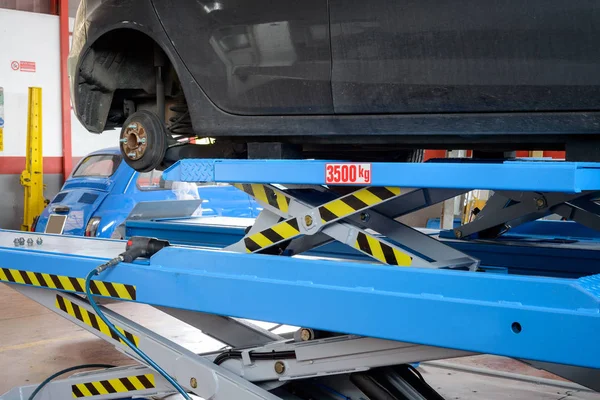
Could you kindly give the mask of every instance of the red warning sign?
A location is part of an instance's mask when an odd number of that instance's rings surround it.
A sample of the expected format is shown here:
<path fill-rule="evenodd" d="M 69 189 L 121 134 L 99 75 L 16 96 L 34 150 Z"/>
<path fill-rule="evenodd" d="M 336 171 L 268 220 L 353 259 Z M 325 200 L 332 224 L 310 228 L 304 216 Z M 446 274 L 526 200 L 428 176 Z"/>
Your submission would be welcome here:
<path fill-rule="evenodd" d="M 36 72 L 36 63 L 31 61 L 20 61 L 20 71 L 23 72 Z"/>
<path fill-rule="evenodd" d="M 11 64 L 11 69 L 15 71 L 19 70 L 20 66 L 19 62 L 17 61 L 12 61 Z"/>
<path fill-rule="evenodd" d="M 372 179 L 371 168 L 371 163 L 327 163 L 325 166 L 325 180 L 326 184 L 371 184 Z"/>

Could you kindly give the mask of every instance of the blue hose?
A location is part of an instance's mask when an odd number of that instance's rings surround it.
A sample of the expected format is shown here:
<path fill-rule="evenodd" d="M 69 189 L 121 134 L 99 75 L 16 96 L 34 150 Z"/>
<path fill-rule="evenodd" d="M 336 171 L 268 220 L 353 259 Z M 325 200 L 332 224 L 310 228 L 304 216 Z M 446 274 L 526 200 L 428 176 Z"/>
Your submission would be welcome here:
<path fill-rule="evenodd" d="M 80 365 L 64 369 L 52 375 L 39 384 L 29 397 L 28 400 L 33 400 L 40 391 L 48 384 L 54 379 L 63 374 L 73 371 L 82 369 L 99 368 L 114 368 L 114 365 L 98 364 L 83 364 L 85 365 Z"/>
<path fill-rule="evenodd" d="M 323 384 L 318 383 L 318 384 L 315 385 L 330 393 L 345 400 L 353 400 L 349 397 L 348 397 L 332 388 Z"/>
<path fill-rule="evenodd" d="M 102 270 L 94 269 L 86 276 L 85 289 L 90 304 L 97 315 L 109 328 L 116 335 L 132 350 L 153 369 L 165 378 L 186 400 L 192 400 L 184 388 L 179 385 L 170 375 L 159 366 L 148 356 L 127 339 L 127 337 L 120 332 L 106 317 L 100 309 L 94 300 L 90 285 L 93 277 L 99 274 Z"/>

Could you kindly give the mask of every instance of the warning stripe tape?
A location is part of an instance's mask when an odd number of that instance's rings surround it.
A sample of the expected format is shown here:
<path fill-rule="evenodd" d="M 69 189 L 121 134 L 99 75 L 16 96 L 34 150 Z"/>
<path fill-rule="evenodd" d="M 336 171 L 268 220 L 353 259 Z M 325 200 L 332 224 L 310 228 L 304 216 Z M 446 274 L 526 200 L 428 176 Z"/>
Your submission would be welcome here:
<path fill-rule="evenodd" d="M 251 253 L 269 247 L 275 244 L 292 238 L 299 235 L 300 232 L 297 218 L 293 218 L 276 224 L 269 228 L 251 235 L 244 238 L 244 242 L 246 247 L 246 252 Z"/>
<path fill-rule="evenodd" d="M 0 268 L 0 281 L 30 285 L 33 286 L 85 293 L 85 279 L 28 271 L 4 268 Z M 92 280 L 90 286 L 91 292 L 96 295 L 116 298 L 128 300 L 136 300 L 136 287 L 132 285 Z"/>
<path fill-rule="evenodd" d="M 72 302 L 66 298 L 60 295 L 56 295 L 55 307 L 105 335 L 125 345 L 125 342 L 104 323 L 98 316 L 84 308 Z M 139 337 L 119 327 L 116 327 L 118 331 L 122 334 L 133 344 L 137 347 L 139 344 Z"/>
<path fill-rule="evenodd" d="M 318 208 L 323 223 L 328 223 L 332 221 L 346 217 L 359 211 L 379 204 L 389 200 L 399 195 L 401 191 L 398 187 L 367 187 L 327 203 Z"/>
<path fill-rule="evenodd" d="M 400 188 L 394 187 L 367 187 L 354 192 L 334 200 L 318 207 L 321 219 L 322 225 L 326 225 L 367 208 L 377 205 L 400 195 Z M 284 241 L 289 240 L 301 234 L 299 227 L 298 217 L 285 220 L 259 232 L 254 233 L 244 238 L 245 247 L 248 253 L 252 253 L 263 250 L 274 245 Z M 259 186 L 265 188 L 265 185 L 242 185 L 244 191 L 250 195 L 248 187 Z"/>
<path fill-rule="evenodd" d="M 72 393 L 74 398 L 90 397 L 102 395 L 106 395 L 116 393 L 122 393 L 152 389 L 156 388 L 155 379 L 153 374 L 144 374 L 146 375 L 141 375 L 118 378 L 92 382 L 81 383 L 72 385 Z"/>
<path fill-rule="evenodd" d="M 360 231 L 355 242 L 354 247 L 360 251 L 380 261 L 385 264 L 399 266 L 410 266 L 412 263 L 412 259 L 409 255 L 369 234 Z"/>
<path fill-rule="evenodd" d="M 235 187 L 243 191 L 264 205 L 268 205 L 279 210 L 285 214 L 288 214 L 291 198 L 282 192 L 267 185 L 259 184 L 234 184 Z"/>

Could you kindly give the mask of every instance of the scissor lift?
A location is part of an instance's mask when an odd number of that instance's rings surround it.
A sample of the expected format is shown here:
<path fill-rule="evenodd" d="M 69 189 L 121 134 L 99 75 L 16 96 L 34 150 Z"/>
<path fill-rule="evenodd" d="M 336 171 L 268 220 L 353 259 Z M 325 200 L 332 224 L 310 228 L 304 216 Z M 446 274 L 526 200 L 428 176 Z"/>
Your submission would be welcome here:
<path fill-rule="evenodd" d="M 224 343 L 227 348 L 215 353 L 198 355 L 104 307 L 103 313 L 134 346 L 143 351 L 189 392 L 206 399 L 270 399 L 339 398 L 440 399 L 439 395 L 412 371 L 411 363 L 483 353 L 514 357 L 551 370 L 594 389 L 600 375 L 600 344 L 595 338 L 600 329 L 600 246 L 596 240 L 577 243 L 527 241 L 518 246 L 536 250 L 542 258 L 547 251 L 559 251 L 569 261 L 561 270 L 567 277 L 584 252 L 592 274 L 567 278 L 517 275 L 510 268 L 494 269 L 450 243 L 397 222 L 397 218 L 475 189 L 494 189 L 494 196 L 472 222 L 448 233 L 454 242 L 470 240 L 473 248 L 499 243 L 510 228 L 553 213 L 599 230 L 600 164 L 538 161 L 485 163 L 441 162 L 418 164 L 383 163 L 363 164 L 297 160 L 182 160 L 163 173 L 166 180 L 231 183 L 263 204 L 264 210 L 242 239 L 220 250 L 185 246 L 168 246 L 150 258 L 117 265 L 92 282 L 91 291 L 97 296 L 152 305 Z M 78 374 L 51 383 L 38 393 L 36 400 L 88 397 L 103 399 L 172 395 L 176 392 L 160 374 L 146 365 L 99 317 L 83 295 L 86 274 L 124 251 L 125 242 L 2 231 L 0 235 L 0 280 L 9 283 L 16 290 L 123 351 L 137 363 L 132 366 Z M 335 259 L 315 256 L 313 251 L 335 240 L 362 258 L 340 256 Z M 247 318 L 301 327 L 293 337 L 281 336 L 250 323 Z M 36 385 L 16 388 L 1 396 L 1 400 L 28 399 Z M 543 271 L 532 267 L 527 273 L 543 275 Z M 24 244 L 19 238 L 35 240 L 32 245 Z"/>

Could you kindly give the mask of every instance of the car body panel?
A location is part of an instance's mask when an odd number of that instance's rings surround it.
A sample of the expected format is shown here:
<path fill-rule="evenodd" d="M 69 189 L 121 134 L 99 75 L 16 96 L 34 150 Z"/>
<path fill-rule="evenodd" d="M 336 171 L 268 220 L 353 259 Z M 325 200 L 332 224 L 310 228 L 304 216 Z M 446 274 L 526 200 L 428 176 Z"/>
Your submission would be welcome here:
<path fill-rule="evenodd" d="M 600 77 L 597 72 L 600 65 L 600 2 L 589 0 L 572 2 L 563 0 L 532 0 L 516 3 L 504 0 L 459 0 L 448 2 L 433 0 L 330 0 L 333 62 L 332 81 L 335 112 L 351 114 L 374 113 L 436 113 L 554 111 L 600 110 Z"/>
<path fill-rule="evenodd" d="M 50 215 L 54 213 L 57 207 L 61 208 L 68 207 L 68 212 L 61 211 L 60 214 L 67 214 L 63 234 L 68 235 L 81 236 L 85 235 L 85 229 L 91 217 L 99 217 L 100 221 L 96 236 L 110 238 L 118 227 L 122 225 L 136 204 L 142 201 L 176 200 L 178 196 L 175 191 L 168 189 L 157 189 L 145 190 L 137 185 L 140 174 L 132 169 L 125 162 L 120 161 L 119 165 L 112 176 L 107 178 L 89 177 L 71 177 L 66 181 L 61 190 L 39 217 L 35 228 L 35 232 L 44 232 Z M 263 208 L 246 194 L 231 186 L 208 185 L 197 187 L 197 192 L 202 200 L 202 215 L 210 216 L 214 215 L 223 216 L 256 218 Z M 94 152 L 89 155 L 119 154 L 119 148 L 111 148 Z M 74 171 L 84 162 L 80 162 Z"/>
<path fill-rule="evenodd" d="M 178 75 L 187 79 L 189 74 L 185 68 L 163 29 L 150 0 L 89 0 L 80 2 L 80 7 L 85 7 L 85 14 L 80 16 L 85 20 L 84 39 L 84 44 L 71 49 L 68 59 L 68 65 L 73 107 L 75 114 L 84 127 L 94 133 L 102 133 L 106 124 L 115 88 L 120 87 L 137 87 L 145 89 L 151 93 L 155 93 L 154 82 L 143 81 L 139 75 L 128 73 L 126 66 L 131 60 L 110 58 L 101 65 L 97 65 L 82 63 L 87 55 L 94 52 L 92 45 L 104 36 L 115 32 L 134 31 L 149 37 L 163 50 L 169 59 L 173 61 L 173 65 Z M 81 71 L 92 71 L 97 70 L 104 77 L 110 76 L 117 78 L 113 81 L 106 82 L 102 79 L 95 77 L 89 82 L 85 80 L 85 74 Z M 145 61 L 152 63 L 152 53 L 150 53 Z M 74 43 L 79 43 L 80 38 L 75 38 Z"/>
<path fill-rule="evenodd" d="M 327 101 L 315 100 L 315 108 L 326 104 L 324 114 L 294 114 L 295 110 L 304 109 L 307 97 L 299 94 L 297 104 L 281 108 L 282 115 L 271 115 L 275 99 L 268 88 L 263 115 L 243 115 L 229 112 L 211 99 L 177 51 L 178 42 L 167 35 L 162 25 L 172 26 L 167 17 L 177 14 L 164 14 L 160 21 L 150 0 L 88 0 L 86 39 L 80 53 L 71 55 L 71 64 L 76 65 L 72 78 L 76 115 L 89 131 L 100 133 L 105 127 L 114 87 L 95 90 L 93 82 L 82 82 L 80 71 L 86 55 L 98 40 L 108 33 L 127 30 L 141 32 L 149 37 L 165 52 L 181 81 L 190 110 L 194 131 L 203 136 L 240 138 L 249 142 L 254 138 L 305 144 L 400 144 L 409 146 L 445 148 L 498 148 L 498 144 L 507 144 L 506 148 L 537 149 L 562 149 L 565 143 L 582 135 L 597 135 L 600 117 L 595 96 L 578 97 L 576 93 L 591 93 L 596 90 L 596 77 L 591 78 L 589 86 L 572 84 L 578 77 L 557 75 L 555 69 L 547 69 L 556 81 L 545 86 L 549 91 L 540 94 L 537 89 L 526 88 L 517 95 L 497 90 L 492 83 L 502 77 L 489 75 L 490 88 L 477 97 L 476 81 L 459 85 L 447 92 L 445 86 L 469 60 L 449 72 L 449 77 L 418 93 L 406 87 L 395 62 L 414 65 L 401 58 L 401 51 L 412 48 L 408 39 L 398 43 L 398 48 L 388 49 L 403 28 L 393 21 L 404 8 L 412 10 L 415 20 L 410 26 L 423 26 L 423 32 L 412 36 L 426 39 L 426 43 L 439 45 L 434 37 L 443 33 L 451 45 L 445 52 L 448 58 L 450 50 L 461 51 L 460 40 L 453 38 L 450 32 L 465 33 L 455 28 L 444 33 L 444 26 L 432 26 L 427 23 L 429 9 L 414 1 L 373 0 L 366 2 L 329 2 L 335 12 L 331 36 L 334 57 L 333 106 L 338 114 L 332 114 Z M 587 0 L 572 3 L 588 11 L 587 16 L 572 11 L 561 25 L 583 22 L 580 31 L 568 32 L 566 37 L 573 42 L 571 59 L 582 65 L 585 54 L 589 54 L 589 68 L 600 67 L 596 49 L 589 49 L 587 31 L 595 39 L 598 22 L 590 26 L 587 22 L 600 20 L 595 4 Z M 505 31 L 491 25 L 481 30 L 471 42 L 489 49 L 492 55 L 478 49 L 489 62 L 502 61 L 501 53 L 496 53 L 494 44 L 505 39 Z M 544 34 L 547 24 L 535 24 L 533 17 L 530 22 L 538 31 L 531 34 L 540 50 L 530 54 L 512 53 L 519 61 L 563 54 L 566 49 L 550 50 Z M 547 19 L 550 12 L 542 9 L 545 2 L 537 0 L 531 5 L 506 3 L 502 10 L 513 10 L 516 15 L 538 12 Z M 427 66 L 437 65 L 430 55 L 422 54 L 417 70 L 405 78 L 418 84 Z M 486 0 L 478 3 L 478 9 L 502 7 L 500 0 Z M 261 113 L 255 104 L 251 104 L 244 110 L 231 106 L 233 111 Z M 477 76 L 468 78 L 486 79 L 485 68 L 476 63 Z M 364 19 L 372 22 L 373 18 L 380 18 L 377 25 L 364 32 Z M 391 61 L 372 62 L 390 50 Z M 345 48 L 349 41 L 360 38 L 360 46 Z M 168 2 L 177 8 L 192 2 L 174 1 Z M 547 30 L 552 37 L 563 36 L 548 25 Z M 518 32 L 512 32 L 508 43 L 518 42 Z M 210 43 L 197 43 L 194 48 L 210 48 Z M 347 5 L 350 16 L 336 12 Z M 460 0 L 456 7 L 465 10 L 466 0 Z M 565 8 L 569 2 L 553 0 L 550 5 L 563 4 Z M 282 0 L 277 7 L 298 3 Z M 205 36 L 187 38 L 193 41 L 207 40 Z M 425 2 L 428 7 L 440 7 L 440 3 Z M 390 8 L 394 11 L 383 17 L 376 17 Z M 535 100 L 539 96 L 543 104 L 538 108 Z M 488 23 L 511 24 L 503 20 Z M 456 17 L 456 11 L 449 10 L 449 15 Z M 508 76 L 519 86 L 519 79 Z M 363 31 L 354 33 L 357 24 Z M 231 26 L 232 22 L 224 21 L 223 26 Z M 365 16 L 356 16 L 363 9 Z M 507 111 L 511 103 L 515 108 Z"/>
<path fill-rule="evenodd" d="M 106 198 L 109 197 L 109 192 L 86 188 L 74 188 L 61 191 L 58 195 L 60 200 L 51 202 L 41 215 L 36 225 L 36 230 L 43 232 L 46 226 L 48 218 L 50 214 L 66 214 L 67 218 L 63 229 L 63 233 L 69 235 L 83 236 L 88 222 L 95 213 Z M 55 211 L 61 207 L 68 207 L 68 211 Z"/>
<path fill-rule="evenodd" d="M 258 0 L 224 0 L 201 2 L 173 0 L 152 1 L 166 32 L 187 68 L 212 101 L 220 108 L 233 114 L 268 115 L 297 114 L 333 114 L 330 79 L 331 61 L 327 0 L 284 1 Z"/>

